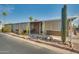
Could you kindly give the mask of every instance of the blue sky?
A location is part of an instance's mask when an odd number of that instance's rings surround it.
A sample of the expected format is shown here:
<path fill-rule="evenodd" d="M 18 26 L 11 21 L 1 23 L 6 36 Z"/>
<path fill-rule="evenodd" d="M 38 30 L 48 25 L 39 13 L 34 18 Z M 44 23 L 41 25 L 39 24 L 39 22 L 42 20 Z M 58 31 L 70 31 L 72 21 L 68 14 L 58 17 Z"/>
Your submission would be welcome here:
<path fill-rule="evenodd" d="M 61 8 L 64 6 L 61 4 L 17 4 L 13 5 L 0 5 L 0 20 L 1 20 L 5 23 L 11 23 L 24 22 L 28 22 L 29 20 L 29 16 L 32 16 L 34 18 L 32 19 L 43 20 L 48 20 L 57 18 L 61 18 Z M 67 10 L 68 16 L 72 16 L 79 15 L 79 5 L 67 5 L 68 9 L 67 7 L 68 12 Z M 7 11 L 8 13 L 9 14 L 5 17 L 4 18 L 1 14 L 2 11 Z"/>

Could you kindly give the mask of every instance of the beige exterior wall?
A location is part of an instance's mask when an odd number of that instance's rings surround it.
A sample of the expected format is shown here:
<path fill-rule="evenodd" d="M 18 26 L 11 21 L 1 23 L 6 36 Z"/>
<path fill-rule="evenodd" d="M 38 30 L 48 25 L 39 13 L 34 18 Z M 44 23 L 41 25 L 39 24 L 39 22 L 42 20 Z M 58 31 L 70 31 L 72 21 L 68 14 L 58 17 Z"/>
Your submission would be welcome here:
<path fill-rule="evenodd" d="M 49 21 L 45 22 L 45 30 L 57 31 L 61 31 L 61 21 Z"/>
<path fill-rule="evenodd" d="M 45 24 L 45 30 L 46 34 L 59 35 L 61 35 L 61 21 L 60 20 L 56 20 L 54 21 L 46 21 Z"/>
<path fill-rule="evenodd" d="M 13 27 L 13 32 L 17 33 L 15 32 L 18 32 L 15 30 L 19 30 L 18 31 L 19 34 L 24 33 L 22 32 L 26 30 L 27 27 L 28 29 L 28 23 L 16 23 L 18 24 L 13 24 L 12 29 Z"/>

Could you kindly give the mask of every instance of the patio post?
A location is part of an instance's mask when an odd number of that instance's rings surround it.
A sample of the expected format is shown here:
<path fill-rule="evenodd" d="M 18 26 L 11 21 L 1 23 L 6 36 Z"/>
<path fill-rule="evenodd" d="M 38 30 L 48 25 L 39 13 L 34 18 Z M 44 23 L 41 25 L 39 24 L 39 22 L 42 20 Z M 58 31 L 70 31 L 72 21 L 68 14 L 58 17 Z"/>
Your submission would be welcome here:
<path fill-rule="evenodd" d="M 29 28 L 28 32 L 29 36 L 31 34 L 30 31 L 30 23 L 32 22 L 28 22 L 28 30 Z"/>
<path fill-rule="evenodd" d="M 45 21 L 43 21 L 42 24 L 42 35 L 45 35 Z"/>

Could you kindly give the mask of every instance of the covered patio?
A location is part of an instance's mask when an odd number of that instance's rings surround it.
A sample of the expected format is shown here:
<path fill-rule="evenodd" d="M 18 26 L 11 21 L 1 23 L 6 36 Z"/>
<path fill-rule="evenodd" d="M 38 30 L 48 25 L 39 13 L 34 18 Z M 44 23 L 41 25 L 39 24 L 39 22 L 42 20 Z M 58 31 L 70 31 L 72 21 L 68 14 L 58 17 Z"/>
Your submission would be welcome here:
<path fill-rule="evenodd" d="M 30 22 L 30 34 L 42 34 L 42 22 Z"/>

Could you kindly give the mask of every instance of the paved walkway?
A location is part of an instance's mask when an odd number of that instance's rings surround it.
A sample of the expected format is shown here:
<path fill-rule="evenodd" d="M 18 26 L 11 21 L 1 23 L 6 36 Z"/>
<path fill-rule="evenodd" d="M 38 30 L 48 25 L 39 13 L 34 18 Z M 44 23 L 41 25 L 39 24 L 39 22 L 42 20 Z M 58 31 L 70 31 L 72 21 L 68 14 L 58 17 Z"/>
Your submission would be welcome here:
<path fill-rule="evenodd" d="M 26 39 L 30 39 L 28 40 L 34 41 L 39 43 L 43 43 L 49 45 L 63 49 L 68 50 L 74 52 L 79 53 L 79 39 L 77 38 L 73 38 L 73 43 L 72 41 L 73 45 L 73 48 L 70 47 L 69 44 L 67 45 L 62 44 L 61 39 L 61 37 L 59 36 L 53 36 L 54 40 L 50 41 L 43 40 L 32 38 L 27 35 L 26 36 L 24 35 L 19 35 L 12 33 L 8 33 L 11 35 L 20 37 Z"/>

